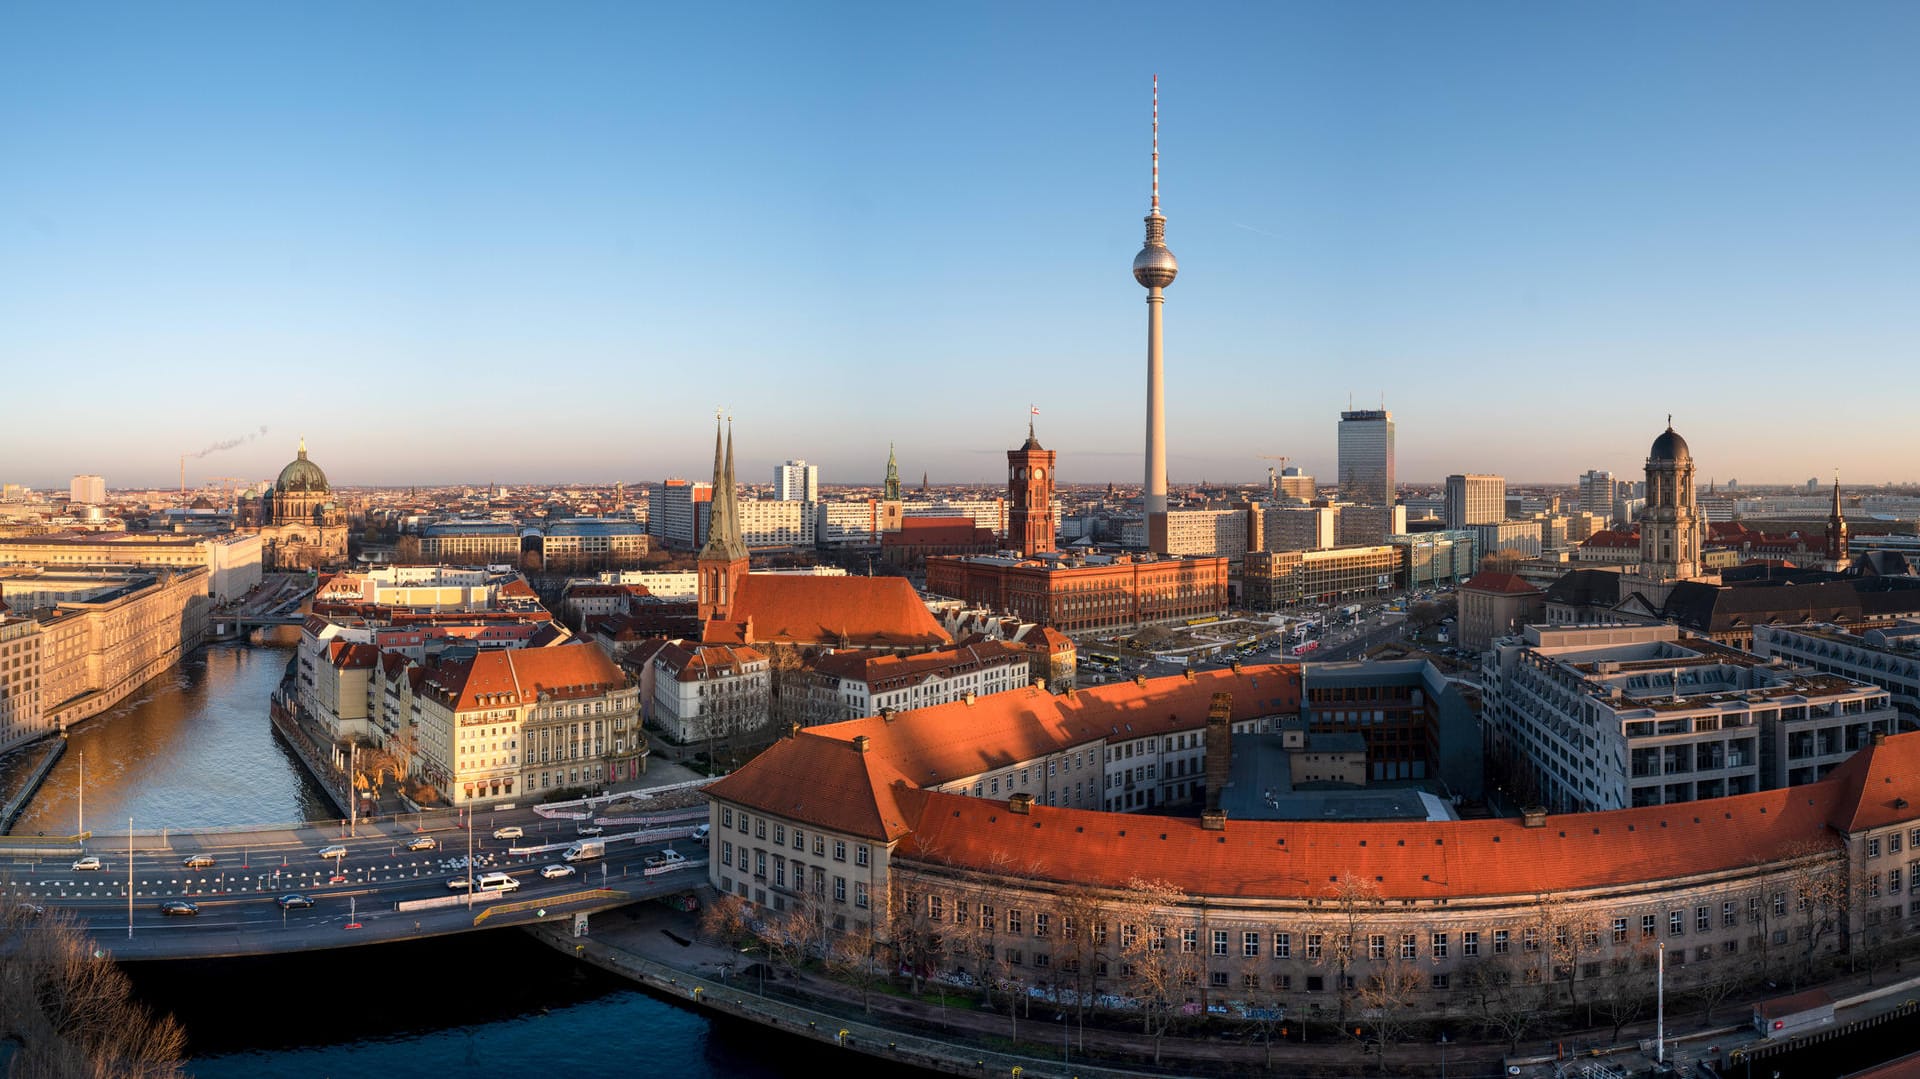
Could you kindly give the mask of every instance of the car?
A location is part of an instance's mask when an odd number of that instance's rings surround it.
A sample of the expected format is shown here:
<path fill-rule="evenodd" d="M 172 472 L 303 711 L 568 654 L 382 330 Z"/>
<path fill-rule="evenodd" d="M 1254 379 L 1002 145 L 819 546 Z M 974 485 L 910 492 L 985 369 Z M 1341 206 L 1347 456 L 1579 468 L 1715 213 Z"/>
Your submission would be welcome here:
<path fill-rule="evenodd" d="M 437 840 L 431 836 L 423 835 L 410 840 L 406 847 L 409 851 L 432 850 L 437 848 Z"/>
<path fill-rule="evenodd" d="M 349 849 L 343 845 L 336 844 L 323 848 L 318 852 L 318 856 L 324 859 L 329 858 L 337 859 L 346 857 Z"/>
<path fill-rule="evenodd" d="M 560 878 L 574 875 L 576 871 L 574 866 L 559 864 L 547 864 L 541 868 L 541 877 L 548 879 Z"/>
<path fill-rule="evenodd" d="M 13 909 L 14 916 L 21 920 L 32 920 L 38 918 L 46 913 L 46 907 L 30 902 L 15 903 Z"/>
<path fill-rule="evenodd" d="M 80 858 L 71 864 L 71 871 L 100 871 L 104 869 L 103 863 L 99 857 L 88 855 Z"/>
<path fill-rule="evenodd" d="M 190 855 L 181 860 L 184 868 L 194 869 L 211 867 L 217 864 L 217 859 L 211 854 L 198 854 Z"/>
<path fill-rule="evenodd" d="M 200 912 L 197 904 L 183 900 L 171 900 L 160 903 L 159 907 L 160 913 L 166 916 L 195 916 Z"/>
<path fill-rule="evenodd" d="M 696 826 L 693 830 L 691 836 L 692 840 L 701 844 L 706 844 L 710 833 L 710 823 L 703 823 Z"/>
<path fill-rule="evenodd" d="M 472 882 L 467 876 L 461 875 L 450 878 L 447 885 L 450 890 L 459 891 L 469 890 Z"/>
<path fill-rule="evenodd" d="M 576 834 L 583 837 L 598 836 L 603 835 L 605 831 L 604 827 L 597 824 L 585 823 L 577 826 L 576 830 Z"/>
<path fill-rule="evenodd" d="M 506 826 L 495 829 L 492 834 L 494 839 L 499 840 L 524 838 L 524 829 L 519 826 Z"/>
<path fill-rule="evenodd" d="M 283 910 L 312 908 L 315 901 L 310 897 L 302 894 L 293 893 L 280 896 L 274 901 Z"/>

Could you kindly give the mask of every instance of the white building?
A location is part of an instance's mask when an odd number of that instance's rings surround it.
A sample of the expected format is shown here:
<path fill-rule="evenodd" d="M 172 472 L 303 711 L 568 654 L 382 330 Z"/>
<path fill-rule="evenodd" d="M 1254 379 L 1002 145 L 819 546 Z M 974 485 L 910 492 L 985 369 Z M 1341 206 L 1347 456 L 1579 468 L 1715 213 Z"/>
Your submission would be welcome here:
<path fill-rule="evenodd" d="M 1014 690 L 1030 684 L 1032 655 L 1026 647 L 1008 641 L 993 640 L 951 649 L 908 655 L 850 652 L 825 657 L 814 663 L 815 675 L 831 692 L 839 710 L 828 722 L 878 715 L 884 710 L 902 711 Z"/>
<path fill-rule="evenodd" d="M 756 733 L 764 729 L 770 720 L 771 661 L 764 653 L 747 646 L 699 645 L 678 641 L 661 649 L 652 659 L 654 692 L 649 720 L 676 742 L 686 745 Z"/>
<path fill-rule="evenodd" d="M 811 547 L 815 545 L 817 521 L 813 511 L 814 503 L 788 500 L 749 500 L 737 502 L 738 522 L 742 540 L 749 549 Z"/>
<path fill-rule="evenodd" d="M 1471 525 L 1500 523 L 1506 519 L 1506 484 L 1503 476 L 1483 474 L 1454 474 L 1445 478 L 1442 515 L 1447 529 L 1458 529 Z"/>
<path fill-rule="evenodd" d="M 1553 810 L 1588 811 L 1687 802 L 1814 782 L 1879 733 L 1896 731 L 1898 719 L 1884 688 L 1832 675 L 1803 673 L 1700 638 L 1683 638 L 1675 626 L 1611 623 L 1559 628 L 1528 626 L 1521 636 L 1497 640 L 1484 666 L 1485 722 L 1530 779 L 1541 802 Z"/>
<path fill-rule="evenodd" d="M 805 460 L 795 459 L 776 466 L 774 470 L 774 488 L 778 500 L 806 502 L 818 502 L 818 466 L 809 464 Z"/>
<path fill-rule="evenodd" d="M 70 488 L 70 502 L 91 505 L 100 505 L 106 501 L 104 479 L 98 475 L 76 475 L 72 477 Z"/>
<path fill-rule="evenodd" d="M 712 484 L 705 482 L 692 482 L 680 479 L 670 479 L 649 486 L 647 524 L 648 534 L 664 546 L 676 549 L 697 549 L 704 540 L 711 504 Z"/>
<path fill-rule="evenodd" d="M 1329 506 L 1274 504 L 1263 508 L 1266 549 L 1271 551 L 1328 549 L 1336 546 L 1339 509 Z"/>

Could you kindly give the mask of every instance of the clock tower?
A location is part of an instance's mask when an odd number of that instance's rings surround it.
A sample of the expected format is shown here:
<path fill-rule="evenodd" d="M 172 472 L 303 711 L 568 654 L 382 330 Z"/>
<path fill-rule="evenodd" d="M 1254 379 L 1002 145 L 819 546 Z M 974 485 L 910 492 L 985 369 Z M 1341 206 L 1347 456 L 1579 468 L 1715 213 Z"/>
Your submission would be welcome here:
<path fill-rule="evenodd" d="M 1057 526 L 1053 511 L 1055 478 L 1054 474 L 1055 452 L 1045 450 L 1036 440 L 1030 418 L 1029 437 L 1021 448 L 1008 451 L 1008 544 L 1028 557 L 1054 551 Z"/>

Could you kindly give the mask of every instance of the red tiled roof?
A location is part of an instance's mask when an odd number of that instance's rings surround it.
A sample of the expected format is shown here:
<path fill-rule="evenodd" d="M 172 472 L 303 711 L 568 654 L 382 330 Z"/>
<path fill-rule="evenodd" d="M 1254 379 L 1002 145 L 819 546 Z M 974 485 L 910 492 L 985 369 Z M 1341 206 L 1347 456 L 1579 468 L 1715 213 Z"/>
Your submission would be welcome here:
<path fill-rule="evenodd" d="M 1429 822 L 1230 821 L 1224 832 L 1202 830 L 1198 820 L 1032 806 L 1030 815 L 1013 814 L 1002 802 L 924 791 L 909 792 L 900 799 L 916 825 L 897 853 L 958 868 L 986 869 L 1016 852 L 1022 874 L 1041 879 L 1123 888 L 1134 877 L 1161 878 L 1194 895 L 1307 898 L 1326 895 L 1337 880 L 1349 874 L 1374 883 L 1387 898 L 1436 899 L 1569 891 L 1746 867 L 1805 849 L 1809 841 L 1831 846 L 1839 841 L 1824 828 L 1832 792 L 1803 787 L 1701 802 L 1546 818 L 1545 827 L 1528 828 L 1518 819 Z"/>
<path fill-rule="evenodd" d="M 1583 542 L 1582 546 L 1598 548 L 1638 548 L 1640 541 L 1638 530 L 1618 530 L 1610 529 L 1598 531 L 1592 534 Z"/>
<path fill-rule="evenodd" d="M 1541 589 L 1510 573 L 1484 571 L 1477 574 L 1462 584 L 1460 588 L 1489 593 L 1512 594 L 1533 594 L 1542 593 Z"/>
<path fill-rule="evenodd" d="M 340 669 L 372 669 L 378 661 L 381 653 L 375 645 L 334 640 L 330 645 L 328 658 L 331 665 Z"/>
<path fill-rule="evenodd" d="M 1232 693 L 1234 720 L 1299 711 L 1300 667 L 1290 663 L 1207 671 L 1146 681 L 1145 687 L 1126 681 L 1080 690 L 1071 695 L 1050 693 L 1033 687 L 894 714 L 891 718 L 871 717 L 811 728 L 818 735 L 848 741 L 861 734 L 870 737 L 873 754 L 889 760 L 895 769 L 919 785 L 937 785 L 1102 738 L 1117 740 L 1202 728 L 1214 692 Z"/>
<path fill-rule="evenodd" d="M 1844 761 L 1831 772 L 1825 781 L 1839 786 L 1839 798 L 1830 822 L 1836 829 L 1851 832 L 1911 821 L 1920 815 L 1913 802 L 1920 798 L 1920 732 L 1885 738 L 1880 744 L 1870 744 Z"/>
<path fill-rule="evenodd" d="M 822 737 L 814 730 L 803 730 L 791 738 L 783 739 L 738 770 L 705 788 L 710 796 L 734 803 L 748 805 L 822 828 L 891 843 L 908 833 L 907 819 L 896 799 L 906 782 L 883 757 L 859 750 L 851 741 Z"/>
<path fill-rule="evenodd" d="M 925 648 L 952 642 L 905 578 L 871 577 L 821 577 L 779 574 L 749 574 L 738 584 L 733 603 L 733 622 L 750 622 L 750 634 L 735 642 L 733 632 L 707 633 L 704 638 L 713 643 L 781 643 L 892 648 Z"/>
<path fill-rule="evenodd" d="M 997 540 L 992 530 L 979 527 L 973 517 L 904 517 L 900 531 L 883 533 L 882 547 L 909 546 L 996 546 Z"/>
<path fill-rule="evenodd" d="M 834 678 L 857 680 L 872 684 L 908 682 L 937 675 L 1017 662 L 1023 664 L 1027 661 L 1027 650 L 1020 645 L 1001 641 L 976 641 L 963 644 L 955 648 L 924 652 L 904 656 L 889 652 L 855 651 L 834 654 L 814 661 L 813 666 L 816 671 Z"/>
<path fill-rule="evenodd" d="M 483 651 L 471 659 L 443 661 L 429 670 L 428 682 L 440 688 L 440 697 L 458 711 L 493 706 L 482 699 L 494 699 L 497 704 L 533 704 L 543 692 L 560 699 L 599 695 L 625 684 L 623 676 L 598 646 L 588 642 L 537 649 Z"/>
<path fill-rule="evenodd" d="M 766 663 L 767 657 L 762 653 L 748 646 L 695 645 L 689 646 L 680 642 L 671 642 L 658 651 L 657 659 L 678 681 L 691 682 L 722 675 L 739 675 L 745 673 L 745 665 L 752 663 Z"/>

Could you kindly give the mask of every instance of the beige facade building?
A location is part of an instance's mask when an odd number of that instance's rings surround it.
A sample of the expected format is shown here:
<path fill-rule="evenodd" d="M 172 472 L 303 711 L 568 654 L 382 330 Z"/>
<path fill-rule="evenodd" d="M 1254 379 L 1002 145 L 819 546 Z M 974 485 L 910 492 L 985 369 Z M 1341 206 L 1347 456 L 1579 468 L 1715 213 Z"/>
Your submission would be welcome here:
<path fill-rule="evenodd" d="M 1234 563 L 1242 562 L 1249 549 L 1249 514 L 1260 511 L 1243 509 L 1210 509 L 1206 510 L 1175 510 L 1149 516 L 1148 522 L 1148 548 L 1154 552 L 1172 556 L 1200 556 L 1223 557 Z"/>
<path fill-rule="evenodd" d="M 215 603 L 225 603 L 244 595 L 262 580 L 262 541 L 256 533 L 227 533 L 188 535 L 112 532 L 66 532 L 49 535 L 0 539 L 0 566 L 29 565 L 51 568 L 114 567 L 185 570 L 198 566 L 206 568 L 208 593 Z"/>
<path fill-rule="evenodd" d="M 1380 595 L 1393 590 L 1400 561 L 1399 549 L 1389 544 L 1316 550 L 1263 552 L 1249 555 L 1243 570 L 1243 589 L 1248 606 L 1264 610 Z"/>
<path fill-rule="evenodd" d="M 186 571 L 126 574 L 78 573 L 17 568 L 0 577 L 0 602 L 13 610 L 0 617 L 0 663 L 6 667 L 0 690 L 8 695 L 0 705 L 0 750 L 64 730 L 80 720 L 102 713 L 201 644 L 207 629 L 206 569 L 197 567 Z"/>

